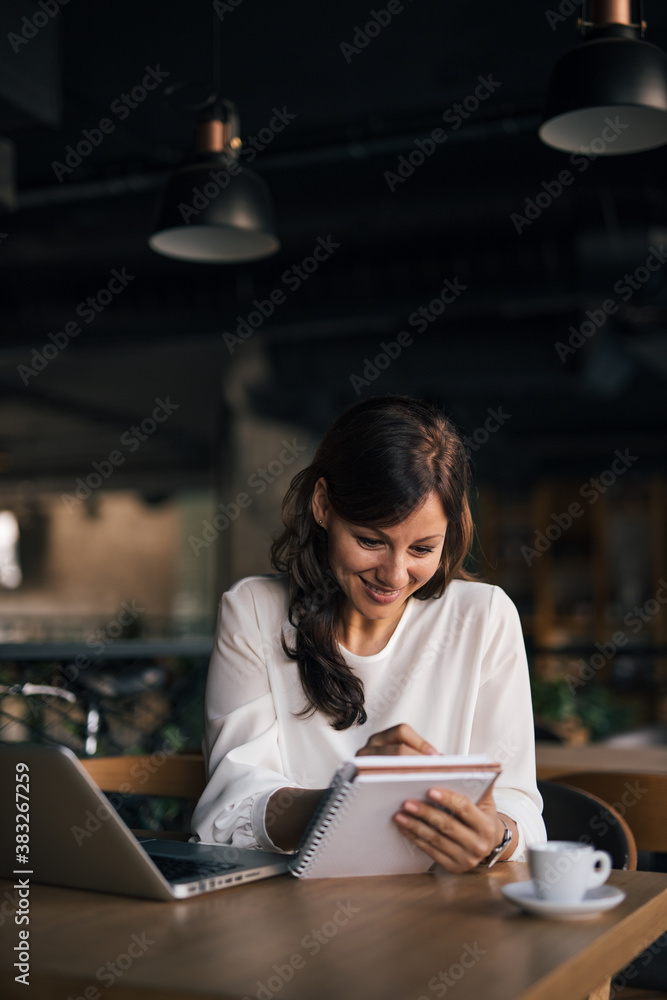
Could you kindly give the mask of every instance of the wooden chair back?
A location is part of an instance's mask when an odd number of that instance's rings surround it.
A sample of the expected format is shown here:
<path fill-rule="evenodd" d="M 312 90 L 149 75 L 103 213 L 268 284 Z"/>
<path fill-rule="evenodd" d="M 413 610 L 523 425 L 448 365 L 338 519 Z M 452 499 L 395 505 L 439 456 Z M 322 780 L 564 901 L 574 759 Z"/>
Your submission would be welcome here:
<path fill-rule="evenodd" d="M 555 782 L 586 791 L 602 798 L 621 814 L 632 830 L 638 849 L 644 851 L 667 852 L 667 775 L 653 773 L 591 771 L 570 773 L 551 778 Z"/>
<path fill-rule="evenodd" d="M 205 764 L 203 756 L 195 754 L 167 754 L 162 751 L 151 755 L 81 759 L 81 762 L 100 789 L 105 792 L 179 797 L 196 800 L 200 797 L 206 784 Z"/>
<path fill-rule="evenodd" d="M 632 831 L 621 815 L 602 799 L 588 792 L 550 781 L 539 780 L 537 784 L 544 803 L 543 816 L 549 840 L 581 841 L 611 854 L 613 868 L 637 870 L 637 850 Z"/>

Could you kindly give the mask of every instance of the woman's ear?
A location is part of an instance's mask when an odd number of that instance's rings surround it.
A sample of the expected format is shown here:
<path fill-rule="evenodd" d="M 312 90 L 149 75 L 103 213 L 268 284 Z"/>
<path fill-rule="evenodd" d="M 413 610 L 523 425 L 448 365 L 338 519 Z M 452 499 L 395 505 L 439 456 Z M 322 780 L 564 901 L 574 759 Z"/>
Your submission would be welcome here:
<path fill-rule="evenodd" d="M 326 482 L 324 478 L 320 476 L 315 485 L 311 503 L 313 516 L 316 523 L 326 530 L 328 517 L 330 512 L 330 504 Z"/>

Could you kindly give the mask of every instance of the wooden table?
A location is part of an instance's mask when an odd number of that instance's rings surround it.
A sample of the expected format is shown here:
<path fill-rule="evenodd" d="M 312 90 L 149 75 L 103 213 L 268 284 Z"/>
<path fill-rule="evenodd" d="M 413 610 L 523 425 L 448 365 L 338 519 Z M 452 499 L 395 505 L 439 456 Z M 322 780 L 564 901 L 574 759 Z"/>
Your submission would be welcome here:
<path fill-rule="evenodd" d="M 587 744 L 579 746 L 569 746 L 548 742 L 537 742 L 536 747 L 537 775 L 538 779 L 545 779 L 577 771 L 618 771 L 658 773 L 667 774 L 667 745 L 643 747 L 627 747 L 606 746 L 602 744 Z"/>
<path fill-rule="evenodd" d="M 459 1000 L 581 1000 L 667 929 L 667 874 L 614 871 L 610 882 L 626 890 L 627 898 L 618 908 L 584 921 L 546 921 L 520 913 L 500 895 L 503 883 L 528 878 L 527 865 L 511 863 L 460 876 L 446 874 L 347 879 L 301 880 L 285 875 L 184 901 L 161 903 L 45 886 L 32 885 L 30 936 L 32 961 L 30 989 L 13 982 L 12 947 L 18 940 L 10 905 L 0 906 L 0 972 L 2 997 L 37 997 L 41 1000 L 101 1000 L 200 1000 L 205 997 L 267 1000 L 434 1000 L 450 992 Z M 11 882 L 0 882 L 0 901 L 11 900 Z"/>

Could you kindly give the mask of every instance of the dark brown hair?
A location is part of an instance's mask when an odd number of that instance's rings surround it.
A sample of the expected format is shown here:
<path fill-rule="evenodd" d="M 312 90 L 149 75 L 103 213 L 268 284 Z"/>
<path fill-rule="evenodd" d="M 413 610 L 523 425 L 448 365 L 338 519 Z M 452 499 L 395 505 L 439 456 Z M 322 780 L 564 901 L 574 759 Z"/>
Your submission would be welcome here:
<path fill-rule="evenodd" d="M 271 563 L 277 571 L 287 574 L 289 586 L 289 620 L 296 630 L 295 648 L 289 649 L 283 635 L 283 648 L 288 656 L 297 661 L 302 684 L 308 703 L 303 716 L 319 710 L 331 717 L 333 729 L 343 730 L 366 721 L 363 683 L 348 666 L 339 650 L 336 632 L 345 597 L 328 564 L 326 531 L 315 523 L 311 503 L 316 481 L 324 477 L 332 509 L 340 518 L 358 526 L 393 527 L 415 512 L 433 491 L 440 497 L 448 522 L 440 565 L 432 578 L 411 596 L 421 600 L 441 597 L 449 580 L 473 578 L 462 568 L 472 542 L 473 527 L 468 498 L 469 466 L 465 449 L 453 425 L 437 409 L 425 403 L 400 396 L 371 398 L 355 404 L 340 416 L 324 436 L 310 465 L 294 477 L 283 501 L 282 514 L 284 529 L 271 547 Z"/>

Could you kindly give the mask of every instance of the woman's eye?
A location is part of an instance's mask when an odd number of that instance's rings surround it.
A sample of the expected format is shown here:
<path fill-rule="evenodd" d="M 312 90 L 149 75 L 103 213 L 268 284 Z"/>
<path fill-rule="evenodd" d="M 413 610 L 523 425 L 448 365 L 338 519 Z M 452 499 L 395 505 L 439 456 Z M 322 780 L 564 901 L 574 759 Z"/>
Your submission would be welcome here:
<path fill-rule="evenodd" d="M 420 546 L 415 546 L 414 551 L 419 555 L 425 555 L 429 554 L 433 552 L 433 548 L 426 547 Z"/>
<path fill-rule="evenodd" d="M 370 547 L 374 547 L 380 544 L 380 540 L 376 539 L 363 537 L 361 536 L 357 536 L 357 540 L 363 545 Z"/>

